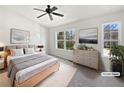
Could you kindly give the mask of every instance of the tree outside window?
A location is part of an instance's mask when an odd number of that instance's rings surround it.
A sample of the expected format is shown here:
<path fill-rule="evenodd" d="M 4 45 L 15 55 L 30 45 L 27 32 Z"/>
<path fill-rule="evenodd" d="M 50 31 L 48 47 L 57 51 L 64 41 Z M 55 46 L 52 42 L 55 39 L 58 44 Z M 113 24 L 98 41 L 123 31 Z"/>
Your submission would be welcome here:
<path fill-rule="evenodd" d="M 67 30 L 69 31 L 57 32 L 57 44 L 56 42 L 57 46 L 58 50 L 59 49 L 72 50 L 73 50 L 73 49 L 75 42 L 74 37 L 75 39 L 75 31 L 73 30 Z"/>

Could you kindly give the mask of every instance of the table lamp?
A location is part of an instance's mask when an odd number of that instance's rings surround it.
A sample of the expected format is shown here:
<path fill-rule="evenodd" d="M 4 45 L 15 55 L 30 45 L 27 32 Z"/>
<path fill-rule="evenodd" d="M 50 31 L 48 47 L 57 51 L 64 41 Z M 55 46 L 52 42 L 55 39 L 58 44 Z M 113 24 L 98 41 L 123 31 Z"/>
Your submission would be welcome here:
<path fill-rule="evenodd" d="M 0 41 L 0 52 L 3 52 L 4 50 L 4 45 L 5 47 L 4 43 L 1 43 Z M 0 53 L 0 57 L 1 59 L 1 55 Z"/>
<path fill-rule="evenodd" d="M 41 49 L 38 51 L 42 51 L 42 48 L 45 46 L 41 45 L 36 46 Z"/>

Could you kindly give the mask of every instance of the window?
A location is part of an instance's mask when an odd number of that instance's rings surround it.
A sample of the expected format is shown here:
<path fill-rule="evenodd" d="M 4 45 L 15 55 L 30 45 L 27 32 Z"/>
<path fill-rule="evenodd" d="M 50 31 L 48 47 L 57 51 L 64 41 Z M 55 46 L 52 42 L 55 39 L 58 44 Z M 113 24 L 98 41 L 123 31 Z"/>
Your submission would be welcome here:
<path fill-rule="evenodd" d="M 56 45 L 58 49 L 72 50 L 73 50 L 73 47 L 75 43 L 74 39 L 75 37 L 75 31 L 73 30 L 67 30 L 69 31 L 57 32 L 57 43 L 56 44 L 58 45 Z"/>
<path fill-rule="evenodd" d="M 57 47 L 61 49 L 64 49 L 64 32 L 61 32 L 57 33 Z"/>
<path fill-rule="evenodd" d="M 105 56 L 109 56 L 110 52 L 110 49 L 111 47 L 119 44 L 119 39 L 120 35 L 119 37 L 120 29 L 120 23 L 118 22 L 112 22 L 114 23 L 109 23 L 103 24 L 103 28 L 104 40 L 103 39 L 104 43 L 103 55 Z"/>

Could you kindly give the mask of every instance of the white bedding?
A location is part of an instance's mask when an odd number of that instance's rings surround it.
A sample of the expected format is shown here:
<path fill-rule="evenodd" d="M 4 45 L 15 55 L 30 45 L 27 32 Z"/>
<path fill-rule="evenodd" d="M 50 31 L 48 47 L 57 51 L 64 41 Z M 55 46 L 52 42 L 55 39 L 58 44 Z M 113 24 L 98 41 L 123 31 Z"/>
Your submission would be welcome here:
<path fill-rule="evenodd" d="M 8 56 L 7 59 L 7 64 L 8 66 L 11 59 L 22 58 L 26 56 L 28 56 L 38 54 L 45 55 L 45 52 L 36 52 L 33 54 L 27 54 L 20 56 Z"/>
<path fill-rule="evenodd" d="M 44 62 L 30 67 L 22 70 L 16 73 L 16 81 L 19 83 L 21 83 L 26 80 L 38 73 L 51 66 L 57 63 L 58 61 L 58 59 L 53 57 L 52 59 L 45 61 Z M 29 72 L 30 72 L 30 73 L 29 74 Z"/>
<path fill-rule="evenodd" d="M 58 61 L 58 59 L 54 57 L 52 57 L 52 58 L 39 64 L 37 64 L 33 66 L 27 68 L 19 71 L 16 73 L 16 79 L 15 80 L 19 83 L 21 83 L 33 76 L 38 73 L 51 66 L 57 63 Z M 47 55 L 43 52 L 37 52 L 33 54 L 28 54 L 21 56 L 9 56 L 7 57 L 8 63 L 9 65 L 9 62 L 11 59 L 22 58 L 25 56 L 36 55 L 34 54 L 40 53 L 42 55 Z"/>

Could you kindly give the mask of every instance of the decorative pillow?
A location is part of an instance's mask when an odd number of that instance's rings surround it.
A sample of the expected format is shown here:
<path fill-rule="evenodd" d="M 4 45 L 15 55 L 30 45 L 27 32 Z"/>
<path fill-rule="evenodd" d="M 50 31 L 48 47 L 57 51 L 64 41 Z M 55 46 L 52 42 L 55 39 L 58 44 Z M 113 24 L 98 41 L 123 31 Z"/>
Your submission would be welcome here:
<path fill-rule="evenodd" d="M 31 54 L 35 53 L 34 48 L 25 48 L 25 54 Z"/>
<path fill-rule="evenodd" d="M 23 56 L 24 54 L 23 48 L 19 49 L 11 49 L 11 56 Z"/>

